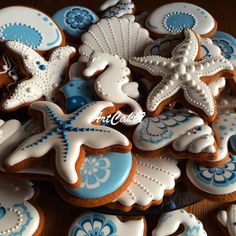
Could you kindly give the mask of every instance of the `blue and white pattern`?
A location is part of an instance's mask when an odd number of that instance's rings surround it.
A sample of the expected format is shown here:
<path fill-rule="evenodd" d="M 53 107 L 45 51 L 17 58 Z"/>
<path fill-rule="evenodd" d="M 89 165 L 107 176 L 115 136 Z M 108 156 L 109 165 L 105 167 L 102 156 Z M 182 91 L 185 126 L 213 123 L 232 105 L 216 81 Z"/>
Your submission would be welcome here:
<path fill-rule="evenodd" d="M 187 213 L 185 210 L 182 209 L 178 210 L 162 214 L 157 226 L 152 233 L 153 236 L 158 236 L 171 235 L 175 233 L 179 228 L 181 224 L 184 225 L 184 230 L 185 231 L 180 234 L 177 235 L 180 236 L 206 236 L 207 234 L 203 227 L 202 223 L 192 214 Z"/>
<path fill-rule="evenodd" d="M 31 105 L 32 109 L 42 112 L 44 119 L 44 126 L 45 130 L 41 133 L 33 136 L 27 139 L 6 159 L 5 164 L 11 166 L 21 163 L 33 157 L 37 159 L 41 157 L 53 149 L 56 149 L 55 158 L 55 164 L 57 172 L 64 181 L 70 184 L 76 184 L 80 179 L 76 170 L 76 165 L 78 158 L 80 158 L 82 154 L 81 146 L 83 145 L 93 149 L 101 149 L 109 147 L 113 145 L 117 145 L 127 150 L 130 141 L 121 133 L 111 128 L 92 124 L 103 110 L 109 107 L 113 107 L 113 104 L 109 102 L 95 102 L 86 105 L 71 114 L 64 114 L 60 107 L 53 103 L 49 102 L 36 102 Z"/>
<path fill-rule="evenodd" d="M 226 59 L 236 59 L 236 39 L 231 35 L 227 33 L 219 31 L 217 31 L 212 37 L 212 39 L 213 43 L 220 47 L 222 54 Z"/>
<path fill-rule="evenodd" d="M 160 115 L 154 118 L 146 117 L 137 127 L 134 133 L 133 137 L 133 141 L 135 145 L 138 149 L 149 151 L 158 149 L 166 146 L 189 130 L 198 125 L 202 125 L 203 121 L 200 117 L 194 114 L 179 110 L 165 108 L 160 114 Z"/>
<path fill-rule="evenodd" d="M 189 161 L 186 168 L 187 175 L 192 184 L 202 191 L 210 194 L 219 196 L 221 195 L 230 194 L 236 191 L 236 158 L 234 155 L 230 154 L 229 159 L 226 163 L 214 168 L 204 166 L 198 163 L 192 162 L 194 161 Z"/>
<path fill-rule="evenodd" d="M 69 231 L 68 236 L 123 236 L 128 235 L 141 236 L 145 235 L 145 220 L 142 218 L 139 220 L 120 221 L 118 217 L 113 215 L 108 215 L 90 212 L 82 215 L 77 218 L 72 225 Z"/>
<path fill-rule="evenodd" d="M 99 19 L 97 15 L 94 12 L 87 8 L 79 6 L 70 6 L 61 9 L 54 14 L 53 18 L 67 35 L 72 37 L 79 38 L 83 32 L 87 30 L 89 26 L 97 22 Z"/>
<path fill-rule="evenodd" d="M 32 8 L 20 6 L 15 6 L 11 7 L 3 8 L 0 11 L 0 40 L 15 40 L 20 42 L 34 49 L 42 51 L 46 51 L 61 45 L 62 41 L 62 36 L 60 31 L 57 25 L 46 15 L 44 13 Z"/>
<path fill-rule="evenodd" d="M 81 185 L 77 188 L 71 188 L 65 187 L 66 191 L 74 196 L 78 199 L 96 199 L 101 198 L 105 196 L 114 192 L 122 186 L 129 176 L 133 165 L 131 152 L 126 153 L 106 153 L 102 155 L 87 155 L 80 169 Z M 119 166 L 119 168 L 116 167 Z"/>

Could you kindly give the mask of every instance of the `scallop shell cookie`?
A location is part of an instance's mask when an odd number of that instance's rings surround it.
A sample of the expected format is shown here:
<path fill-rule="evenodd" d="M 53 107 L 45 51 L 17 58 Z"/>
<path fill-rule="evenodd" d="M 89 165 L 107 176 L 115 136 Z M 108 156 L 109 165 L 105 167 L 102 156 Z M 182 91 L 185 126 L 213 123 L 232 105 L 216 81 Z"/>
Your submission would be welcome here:
<path fill-rule="evenodd" d="M 93 212 L 89 212 L 79 216 L 74 222 L 71 226 L 69 231 L 68 236 L 76 236 L 93 235 L 116 236 L 114 235 L 120 236 L 125 235 L 146 236 L 146 223 L 144 218 L 137 219 L 131 220 L 133 219 L 127 219 L 126 221 L 120 220 L 117 216 L 98 213 Z"/>
<path fill-rule="evenodd" d="M 9 236 L 15 235 L 28 236 L 37 236 L 41 234 L 44 219 L 41 210 L 40 210 L 29 202 L 30 199 L 32 199 L 35 193 L 32 183 L 15 178 L 0 176 L 0 186 L 1 190 L 0 201 L 0 235 Z"/>
<path fill-rule="evenodd" d="M 154 34 L 158 35 L 171 34 L 175 34 L 180 33 L 184 29 L 191 29 L 195 31 L 200 35 L 206 37 L 211 35 L 217 30 L 217 25 L 214 19 L 207 11 L 200 7 L 193 4 L 182 2 L 178 2 L 176 3 L 172 3 L 164 5 L 159 7 L 150 14 L 146 21 L 146 25 L 147 29 L 151 31 Z"/>
<path fill-rule="evenodd" d="M 64 45 L 64 40 L 63 35 L 58 27 L 51 18 L 42 12 L 38 10 L 32 8 L 21 6 L 13 6 L 0 9 L 0 40 L 15 40 L 25 44 L 34 49 L 40 51 L 47 51 L 54 48 L 58 46 Z"/>
<path fill-rule="evenodd" d="M 136 161 L 134 157 L 131 152 L 123 153 L 114 152 L 112 153 L 108 153 L 97 155 L 86 155 L 84 159 L 80 169 L 81 183 L 78 188 L 68 188 L 68 186 L 62 186 L 56 185 L 59 193 L 63 199 L 72 204 L 77 206 L 88 207 L 88 208 L 100 206 L 108 203 L 112 201 L 125 191 L 130 184 L 131 184 L 136 166 Z"/>
<path fill-rule="evenodd" d="M 127 19 L 123 18 L 118 18 L 114 17 L 109 19 L 102 19 L 98 22 L 90 27 L 87 32 L 83 34 L 81 38 L 82 44 L 79 48 L 79 52 L 81 56 L 79 61 L 88 62 L 91 55 L 94 51 L 116 55 L 127 60 L 134 56 L 139 56 L 143 55 L 143 52 L 147 45 L 153 41 L 149 36 L 149 34 L 147 30 L 141 27 L 138 23 L 132 22 Z"/>
<path fill-rule="evenodd" d="M 152 233 L 152 236 L 161 236 L 174 235 L 175 231 L 176 233 L 180 226 L 181 225 L 185 226 L 184 227 L 184 232 L 183 232 L 177 235 L 179 236 L 184 236 L 188 235 L 195 236 L 207 236 L 207 235 L 206 231 L 205 231 L 202 223 L 199 220 L 198 221 L 194 215 L 187 212 L 183 209 L 179 209 L 181 210 L 178 210 L 162 214 L 160 218 L 156 227 Z"/>
<path fill-rule="evenodd" d="M 135 174 L 133 180 L 128 188 L 116 199 L 112 203 L 108 204 L 108 207 L 118 209 L 127 212 L 135 208 L 142 210 L 146 210 L 151 206 L 161 204 L 164 196 L 170 195 L 174 192 L 175 184 L 176 180 L 181 176 L 181 172 L 177 165 L 178 161 L 174 160 L 171 156 L 162 156 L 155 158 L 145 158 L 141 156 L 137 155 L 136 157 L 137 163 Z"/>

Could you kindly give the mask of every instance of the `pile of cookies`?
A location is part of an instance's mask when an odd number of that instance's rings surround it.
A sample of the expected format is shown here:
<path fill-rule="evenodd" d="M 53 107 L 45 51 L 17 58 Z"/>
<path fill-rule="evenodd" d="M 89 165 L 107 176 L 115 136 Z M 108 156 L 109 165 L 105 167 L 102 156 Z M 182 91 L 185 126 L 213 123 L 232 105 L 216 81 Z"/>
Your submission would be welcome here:
<path fill-rule="evenodd" d="M 32 199 L 36 193 L 30 181 L 43 179 L 54 183 L 55 189 L 62 199 L 75 206 L 90 208 L 102 206 L 109 209 L 111 214 L 116 209 L 127 213 L 135 209 L 146 211 L 152 206 L 161 204 L 166 197 L 174 193 L 176 181 L 182 178 L 199 194 L 210 200 L 228 203 L 236 200 L 236 115 L 235 111 L 236 73 L 236 39 L 227 33 L 217 31 L 217 21 L 205 10 L 198 6 L 182 2 L 159 6 L 151 13 L 135 14 L 135 4 L 130 0 L 106 0 L 97 13 L 82 6 L 68 6 L 49 16 L 38 10 L 21 6 L 14 6 L 0 9 L 0 37 L 1 41 L 0 76 L 1 106 L 0 119 L 0 235 L 40 235 L 44 225 L 42 212 Z M 68 235 L 131 235 L 140 236 L 147 235 L 147 225 L 144 217 L 123 217 L 92 212 L 90 211 L 78 217 L 71 226 Z M 183 223 L 185 229 L 183 235 L 207 235 L 201 222 L 192 215 L 181 209 L 162 215 L 156 227 L 152 232 L 153 236 L 173 235 Z M 219 210 L 216 219 L 224 233 L 236 236 L 236 205 L 229 205 L 228 209 Z"/>

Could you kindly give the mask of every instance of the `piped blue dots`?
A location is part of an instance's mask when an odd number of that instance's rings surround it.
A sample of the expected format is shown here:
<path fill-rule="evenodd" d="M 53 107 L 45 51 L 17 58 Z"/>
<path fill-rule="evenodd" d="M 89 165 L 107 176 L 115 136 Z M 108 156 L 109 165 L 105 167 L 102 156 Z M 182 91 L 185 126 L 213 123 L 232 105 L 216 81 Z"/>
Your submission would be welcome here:
<path fill-rule="evenodd" d="M 44 17 L 43 19 L 46 23 L 48 21 L 48 17 Z"/>
<path fill-rule="evenodd" d="M 40 61 L 37 61 L 36 64 L 39 65 L 40 65 Z"/>
<path fill-rule="evenodd" d="M 220 125 L 219 128 L 221 130 L 225 130 L 227 128 L 223 125 Z"/>
<path fill-rule="evenodd" d="M 46 68 L 46 66 L 42 64 L 42 65 L 39 66 L 40 71 L 41 70 L 45 70 Z"/>

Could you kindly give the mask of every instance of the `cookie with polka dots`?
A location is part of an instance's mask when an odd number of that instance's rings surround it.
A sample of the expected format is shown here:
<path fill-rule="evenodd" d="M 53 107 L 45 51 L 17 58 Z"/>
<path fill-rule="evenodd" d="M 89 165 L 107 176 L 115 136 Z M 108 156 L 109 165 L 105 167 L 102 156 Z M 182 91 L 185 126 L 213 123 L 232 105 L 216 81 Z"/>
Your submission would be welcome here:
<path fill-rule="evenodd" d="M 28 236 L 39 236 L 43 228 L 44 222 L 44 217 L 42 212 L 39 207 L 35 205 L 33 199 L 35 195 L 35 191 L 31 182 L 21 180 L 16 178 L 4 176 L 0 176 L 0 186 L 1 190 L 0 199 L 0 235 L 9 236 L 15 235 Z"/>
<path fill-rule="evenodd" d="M 217 24 L 215 20 L 211 14 L 204 9 L 196 5 L 190 3 L 182 2 L 176 2 L 172 3 L 169 3 L 161 6 L 155 9 L 148 17 L 146 21 L 146 27 L 152 34 L 154 36 L 169 34 L 176 34 L 180 33 L 183 29 L 191 29 L 200 35 L 204 37 L 208 37 L 212 35 L 217 29 Z"/>
<path fill-rule="evenodd" d="M 51 52 L 49 56 L 48 60 L 41 55 L 30 47 L 17 41 L 7 41 L 5 44 L 8 49 L 13 53 L 19 56 L 23 64 L 23 68 L 27 74 L 25 78 L 24 78 L 15 85 L 3 100 L 1 106 L 3 110 L 8 112 L 17 110 L 23 107 L 27 107 L 32 103 L 39 100 L 55 101 L 55 93 L 57 89 L 64 81 L 64 75 L 69 64 L 70 60 L 75 54 L 76 51 L 74 47 L 66 46 L 58 47 Z"/>

